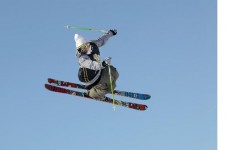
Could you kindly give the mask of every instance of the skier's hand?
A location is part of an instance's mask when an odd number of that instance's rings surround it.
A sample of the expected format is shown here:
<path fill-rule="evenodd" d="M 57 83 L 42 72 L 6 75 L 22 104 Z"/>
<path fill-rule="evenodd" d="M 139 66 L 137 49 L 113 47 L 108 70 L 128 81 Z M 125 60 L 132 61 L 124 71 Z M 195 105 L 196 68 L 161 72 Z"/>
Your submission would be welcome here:
<path fill-rule="evenodd" d="M 111 61 L 111 57 L 108 57 L 104 60 L 106 64 L 110 65 Z"/>
<path fill-rule="evenodd" d="M 102 63 L 102 66 L 105 67 L 109 65 L 110 65 L 111 61 L 111 57 L 107 57 Z"/>
<path fill-rule="evenodd" d="M 117 30 L 115 29 L 111 29 L 107 32 L 109 33 L 113 33 L 111 34 L 115 35 L 117 34 Z"/>

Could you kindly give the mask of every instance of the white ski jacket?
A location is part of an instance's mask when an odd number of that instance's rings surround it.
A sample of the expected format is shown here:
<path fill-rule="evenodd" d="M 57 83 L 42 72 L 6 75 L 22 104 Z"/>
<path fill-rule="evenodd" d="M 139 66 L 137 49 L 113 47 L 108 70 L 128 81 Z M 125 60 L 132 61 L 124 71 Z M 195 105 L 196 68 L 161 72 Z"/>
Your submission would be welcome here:
<path fill-rule="evenodd" d="M 99 46 L 100 47 L 104 45 L 105 45 L 109 38 L 113 36 L 112 32 L 107 32 L 109 33 L 106 33 L 100 37 L 98 39 L 89 41 L 90 47 L 87 53 L 86 54 L 82 53 L 81 53 L 76 50 L 76 57 L 78 58 L 79 66 L 80 67 L 78 73 L 79 80 L 88 86 L 89 85 L 91 85 L 97 82 L 100 77 L 101 73 L 101 69 L 103 69 L 102 62 L 100 56 Z"/>

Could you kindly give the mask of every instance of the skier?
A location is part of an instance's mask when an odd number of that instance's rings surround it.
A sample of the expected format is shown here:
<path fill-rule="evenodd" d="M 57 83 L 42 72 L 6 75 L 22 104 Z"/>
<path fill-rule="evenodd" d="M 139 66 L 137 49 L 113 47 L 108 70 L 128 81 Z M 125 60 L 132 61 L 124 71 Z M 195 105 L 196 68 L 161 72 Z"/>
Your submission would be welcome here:
<path fill-rule="evenodd" d="M 79 80 L 85 84 L 87 86 L 88 92 L 87 94 L 91 97 L 95 99 L 104 100 L 107 93 L 111 93 L 111 88 L 109 71 L 108 64 L 110 67 L 113 90 L 116 86 L 116 80 L 118 79 L 119 75 L 116 68 L 111 65 L 110 66 L 111 58 L 111 57 L 106 58 L 105 60 L 101 62 L 99 47 L 103 46 L 108 40 L 111 37 L 117 34 L 117 29 L 112 29 L 114 30 L 110 30 L 106 33 L 100 37 L 98 39 L 89 41 L 84 38 L 80 35 L 76 34 L 75 33 L 74 38 L 76 45 L 76 56 L 78 59 L 79 67 L 78 76 Z"/>

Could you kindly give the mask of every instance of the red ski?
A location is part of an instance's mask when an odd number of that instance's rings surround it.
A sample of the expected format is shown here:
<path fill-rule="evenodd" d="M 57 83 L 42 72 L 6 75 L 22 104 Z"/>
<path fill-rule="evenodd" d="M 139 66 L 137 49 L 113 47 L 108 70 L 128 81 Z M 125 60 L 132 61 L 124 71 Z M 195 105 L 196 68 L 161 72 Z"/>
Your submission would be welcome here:
<path fill-rule="evenodd" d="M 94 99 L 88 96 L 86 93 L 72 90 L 56 86 L 51 85 L 49 84 L 45 84 L 45 88 L 49 90 L 54 92 L 63 93 L 71 95 L 78 96 L 91 99 L 94 100 L 101 101 L 113 104 L 114 103 L 116 105 L 125 107 L 137 110 L 145 110 L 149 107 L 143 104 L 139 104 L 128 102 L 118 100 L 114 100 L 111 98 L 107 97 L 103 100 Z"/>

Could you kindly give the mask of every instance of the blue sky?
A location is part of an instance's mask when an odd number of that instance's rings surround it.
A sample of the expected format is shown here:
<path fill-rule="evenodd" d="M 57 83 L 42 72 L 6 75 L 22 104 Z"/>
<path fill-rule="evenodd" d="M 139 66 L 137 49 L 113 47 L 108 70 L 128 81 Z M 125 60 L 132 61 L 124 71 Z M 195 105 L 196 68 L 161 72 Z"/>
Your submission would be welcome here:
<path fill-rule="evenodd" d="M 92 149 L 105 150 L 126 149 L 191 150 L 211 150 L 216 149 L 217 127 L 217 13 L 217 2 L 213 0 L 144 0 L 133 2 L 126 0 L 104 1 L 105 0 L 91 1 L 86 0 L 80 1 L 65 0 L 33 1 L 24 0 L 18 1 L 14 0 L 8 1 L 1 1 L 0 10 L 0 53 L 1 82 L 0 93 L 0 149 L 9 150 L 52 150 Z M 118 69 L 120 76 L 117 82 L 117 89 L 151 94 L 152 98 L 148 101 L 140 101 L 117 96 L 117 99 L 145 104 L 149 106 L 149 110 L 142 112 L 133 110 L 118 106 L 113 112 L 112 105 L 95 101 L 47 91 L 44 87 L 48 77 L 75 82 L 80 82 L 77 78 L 78 65 L 74 55 L 75 45 L 73 38 L 75 33 L 81 34 L 88 39 L 94 39 L 102 35 L 101 33 L 85 31 L 71 30 L 64 29 L 64 25 L 75 25 L 101 29 L 109 29 L 116 28 L 118 32 L 117 36 L 112 37 L 105 46 L 100 48 L 102 59 L 111 55 L 113 65 Z"/>

